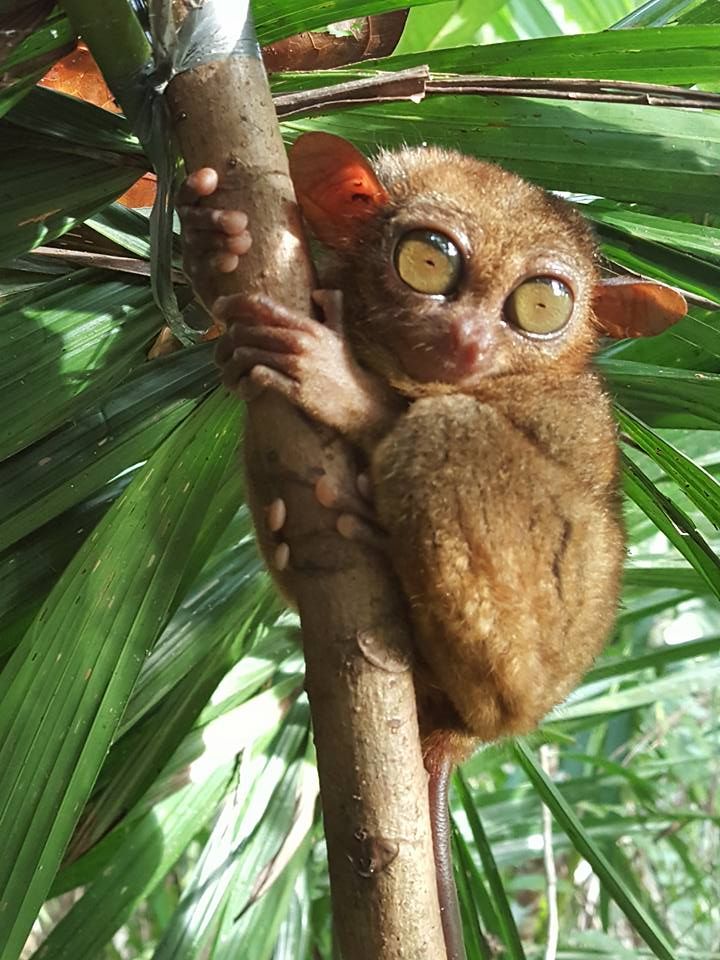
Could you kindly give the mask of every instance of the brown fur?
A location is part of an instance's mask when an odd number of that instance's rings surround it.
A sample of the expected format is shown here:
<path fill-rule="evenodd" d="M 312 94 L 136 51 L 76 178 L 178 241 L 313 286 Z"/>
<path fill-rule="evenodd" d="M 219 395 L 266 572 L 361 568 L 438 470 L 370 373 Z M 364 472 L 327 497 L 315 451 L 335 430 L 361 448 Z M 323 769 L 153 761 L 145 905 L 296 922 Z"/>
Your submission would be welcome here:
<path fill-rule="evenodd" d="M 457 715 L 456 730 L 486 741 L 508 734 L 527 732 L 574 687 L 600 650 L 614 618 L 623 551 L 615 485 L 614 433 L 606 399 L 591 377 L 572 377 L 558 385 L 509 377 L 497 382 L 483 399 L 461 395 L 419 399 L 375 451 L 372 462 L 377 512 L 392 537 L 391 554 L 410 604 L 419 653 L 429 672 L 423 683 L 443 690 Z M 577 469 L 577 431 L 566 425 L 569 409 L 584 415 L 587 437 L 602 457 L 592 477 L 587 460 Z M 436 706 L 434 715 L 423 718 L 426 730 L 448 723 Z M 548 389 L 537 409 L 537 390 Z"/>
<path fill-rule="evenodd" d="M 231 387 L 248 377 L 258 385 L 279 390 L 313 418 L 342 433 L 365 451 L 371 468 L 378 519 L 389 535 L 390 555 L 409 605 L 417 648 L 420 719 L 427 753 L 438 743 L 457 757 L 474 742 L 529 731 L 572 689 L 601 648 L 614 617 L 624 545 L 618 507 L 615 431 L 609 403 L 591 363 L 597 334 L 591 305 L 598 281 L 595 247 L 588 226 L 568 205 L 496 166 L 433 147 L 381 154 L 373 169 L 347 142 L 315 133 L 290 158 L 300 201 L 312 228 L 336 253 L 323 285 L 343 291 L 343 337 L 280 307 L 268 298 L 227 302 L 232 323 L 218 348 L 225 382 Z M 449 236 L 462 256 L 459 283 L 445 296 L 422 295 L 406 284 L 396 272 L 394 252 L 401 237 L 421 229 Z M 564 283 L 575 303 L 565 328 L 547 337 L 530 337 L 508 320 L 507 298 L 527 279 L 550 276 Z M 275 536 L 260 526 L 261 541 L 272 562 Z M 250 462 L 251 487 L 258 485 Z"/>
<path fill-rule="evenodd" d="M 574 687 L 602 647 L 614 619 L 624 550 L 618 505 L 615 430 L 608 399 L 589 365 L 594 342 L 590 302 L 596 277 L 594 244 L 587 226 L 568 206 L 497 167 L 433 148 L 382 155 L 375 168 L 391 199 L 381 218 L 365 226 L 345 263 L 341 282 L 346 299 L 345 331 L 361 360 L 414 402 L 370 455 L 377 513 L 391 540 L 390 553 L 409 602 L 420 660 L 419 695 L 426 744 L 449 734 L 455 753 L 466 752 L 473 738 L 485 740 L 528 731 Z M 418 223 L 462 236 L 470 254 L 460 295 L 447 301 L 417 296 L 394 275 L 390 251 L 397 233 Z M 502 321 L 502 303 L 524 273 L 543 273 L 540 265 L 559 262 L 573 287 L 577 306 L 569 326 L 558 339 L 530 341 Z M 471 385 L 415 380 L 404 368 L 409 349 L 436 355 L 442 348 L 437 339 L 453 317 L 464 314 L 487 325 L 484 366 Z"/>

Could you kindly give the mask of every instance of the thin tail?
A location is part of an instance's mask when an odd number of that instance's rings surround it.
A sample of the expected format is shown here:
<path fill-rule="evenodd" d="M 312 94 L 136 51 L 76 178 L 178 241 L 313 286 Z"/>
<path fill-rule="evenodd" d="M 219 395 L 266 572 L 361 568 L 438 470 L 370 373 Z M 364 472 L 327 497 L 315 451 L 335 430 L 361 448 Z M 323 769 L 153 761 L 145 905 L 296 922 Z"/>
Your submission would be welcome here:
<path fill-rule="evenodd" d="M 425 764 L 429 777 L 429 802 L 434 856 L 442 925 L 448 960 L 466 960 L 462 926 L 456 887 L 454 882 L 451 847 L 451 830 L 448 803 L 449 782 L 454 768 L 454 761 L 444 748 L 445 744 L 439 743 L 425 755 Z"/>

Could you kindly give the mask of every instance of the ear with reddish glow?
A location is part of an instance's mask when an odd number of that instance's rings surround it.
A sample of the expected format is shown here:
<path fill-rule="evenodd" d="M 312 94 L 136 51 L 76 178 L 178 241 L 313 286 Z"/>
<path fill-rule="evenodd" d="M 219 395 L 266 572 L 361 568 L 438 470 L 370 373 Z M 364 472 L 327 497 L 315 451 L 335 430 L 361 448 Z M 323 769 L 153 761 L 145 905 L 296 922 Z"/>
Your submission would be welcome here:
<path fill-rule="evenodd" d="M 367 159 L 349 142 L 337 136 L 319 132 L 301 135 L 291 149 L 289 155 L 290 171 L 298 201 L 304 216 L 316 237 L 322 242 L 333 247 L 346 247 L 351 245 L 362 223 L 375 216 L 388 199 L 388 194 L 375 175 Z"/>
<path fill-rule="evenodd" d="M 626 277 L 619 277 L 601 281 L 595 289 L 592 303 L 596 328 L 603 334 L 617 339 L 656 335 L 662 332 L 687 314 L 687 304 L 683 296 L 672 288 L 662 283 Z"/>

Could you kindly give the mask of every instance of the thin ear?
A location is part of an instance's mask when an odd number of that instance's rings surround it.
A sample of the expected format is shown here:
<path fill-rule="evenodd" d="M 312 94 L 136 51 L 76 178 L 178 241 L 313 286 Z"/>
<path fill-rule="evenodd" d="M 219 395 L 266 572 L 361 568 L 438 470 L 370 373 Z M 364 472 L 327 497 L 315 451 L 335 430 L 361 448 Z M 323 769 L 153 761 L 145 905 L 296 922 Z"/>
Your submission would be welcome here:
<path fill-rule="evenodd" d="M 687 304 L 683 296 L 670 286 L 657 282 L 626 277 L 617 277 L 601 281 L 594 290 L 592 307 L 596 326 L 602 334 L 616 339 L 658 335 L 687 314 Z"/>
<path fill-rule="evenodd" d="M 320 241 L 334 247 L 350 246 L 361 223 L 376 215 L 388 199 L 388 194 L 380 183 L 366 158 L 351 144 L 342 138 L 326 133 L 319 132 L 301 135 L 291 149 L 289 155 L 290 172 L 301 209 L 313 232 Z"/>

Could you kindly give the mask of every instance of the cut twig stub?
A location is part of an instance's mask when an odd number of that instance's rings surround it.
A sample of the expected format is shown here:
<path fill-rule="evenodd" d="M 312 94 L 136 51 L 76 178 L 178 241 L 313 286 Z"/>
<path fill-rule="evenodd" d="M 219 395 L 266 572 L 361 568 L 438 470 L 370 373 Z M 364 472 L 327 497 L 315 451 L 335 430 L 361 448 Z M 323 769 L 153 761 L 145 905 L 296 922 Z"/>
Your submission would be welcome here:
<path fill-rule="evenodd" d="M 373 878 L 386 869 L 397 857 L 401 848 L 397 841 L 387 838 L 369 835 L 363 828 L 356 831 L 353 838 L 357 845 L 357 851 L 349 857 L 358 875 L 364 878 Z"/>
<path fill-rule="evenodd" d="M 356 637 L 358 646 L 366 660 L 374 666 L 386 672 L 398 674 L 411 670 L 411 665 L 407 657 L 399 648 L 388 645 L 384 638 L 375 631 L 367 629 L 358 631 Z"/>

